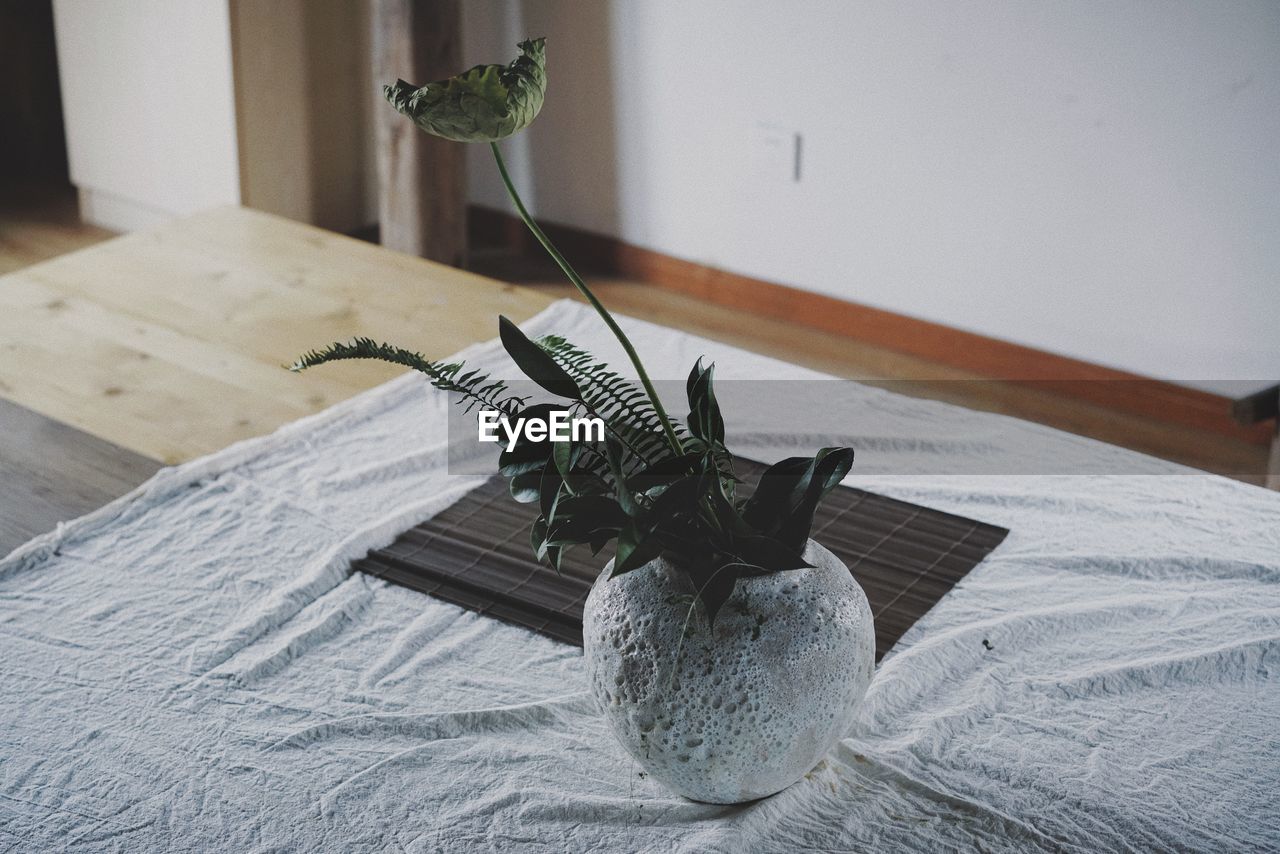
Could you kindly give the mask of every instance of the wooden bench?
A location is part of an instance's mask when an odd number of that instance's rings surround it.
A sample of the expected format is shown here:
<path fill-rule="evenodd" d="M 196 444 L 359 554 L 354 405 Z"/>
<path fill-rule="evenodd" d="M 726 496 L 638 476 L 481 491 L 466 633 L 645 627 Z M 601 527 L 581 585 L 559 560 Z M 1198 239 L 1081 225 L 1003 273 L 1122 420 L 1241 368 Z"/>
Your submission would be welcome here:
<path fill-rule="evenodd" d="M 303 351 L 359 334 L 390 340 L 439 358 L 496 335 L 498 313 L 523 322 L 554 301 L 548 296 L 263 213 L 227 207 L 131 234 L 0 277 L 0 399 L 16 405 L 0 408 L 0 551 L 127 491 L 159 465 L 187 461 L 317 411 L 390 378 L 401 370 L 381 363 L 348 363 L 296 375 L 283 368 Z"/>

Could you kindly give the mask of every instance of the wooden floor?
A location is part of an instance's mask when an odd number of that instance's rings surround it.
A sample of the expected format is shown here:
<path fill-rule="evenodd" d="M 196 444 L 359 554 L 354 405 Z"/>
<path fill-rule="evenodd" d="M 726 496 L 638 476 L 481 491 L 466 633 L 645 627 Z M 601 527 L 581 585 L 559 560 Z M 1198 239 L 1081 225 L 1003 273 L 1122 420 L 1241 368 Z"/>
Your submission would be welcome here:
<path fill-rule="evenodd" d="M 160 462 L 129 451 L 0 398 L 0 514 L 0 557 L 37 535 L 53 529 L 58 522 L 78 517 L 102 506 L 143 482 L 160 467 Z"/>
<path fill-rule="evenodd" d="M 587 276 L 603 300 L 615 310 L 837 375 L 888 387 L 903 393 L 939 399 L 969 407 L 1014 415 L 1197 467 L 1260 483 L 1260 477 L 1241 473 L 1265 471 L 1267 449 L 1214 434 L 1092 406 L 1035 389 L 981 380 L 950 367 L 776 319 L 764 318 L 643 284 L 599 276 Z M 104 241 L 111 233 L 78 223 L 73 195 L 68 190 L 0 203 L 0 274 Z M 476 252 L 472 269 L 485 275 L 529 286 L 549 297 L 578 297 L 570 285 L 561 283 L 557 270 L 535 259 L 515 258 L 501 252 Z M 161 457 L 169 462 L 190 457 L 202 445 L 175 440 Z M 154 424 L 156 432 L 181 432 L 189 428 L 177 414 L 172 425 Z M 77 295 L 81 301 L 93 301 L 93 293 L 88 290 Z M 255 429 L 251 419 L 244 429 L 251 435 Z M 110 307 L 85 305 L 86 312 Z M 110 373 L 111 365 L 98 365 L 104 373 Z M 187 390 L 172 389 L 175 398 Z"/>
<path fill-rule="evenodd" d="M 79 219 L 76 195 L 71 187 L 12 187 L 0 197 L 0 275 L 101 242 L 113 236 L 114 232 L 81 223 Z"/>
<path fill-rule="evenodd" d="M 706 303 L 679 293 L 621 279 L 586 275 L 591 287 L 611 309 L 835 375 L 890 389 L 898 393 L 940 400 L 969 408 L 1015 416 L 1255 484 L 1264 483 L 1268 448 L 1212 433 L 1123 413 L 1022 385 L 993 381 L 941 364 L 800 325 Z M 487 256 L 483 251 L 471 266 L 477 272 L 560 297 L 582 299 L 551 264 L 497 253 Z"/>

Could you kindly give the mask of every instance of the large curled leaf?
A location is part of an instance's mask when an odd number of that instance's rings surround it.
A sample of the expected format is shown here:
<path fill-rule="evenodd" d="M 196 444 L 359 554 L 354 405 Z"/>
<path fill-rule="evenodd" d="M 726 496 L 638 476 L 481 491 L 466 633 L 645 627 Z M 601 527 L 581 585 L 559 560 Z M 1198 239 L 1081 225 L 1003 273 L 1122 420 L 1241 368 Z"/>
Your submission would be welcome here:
<path fill-rule="evenodd" d="M 530 124 L 542 108 L 546 85 L 545 62 L 545 38 L 538 38 L 519 43 L 521 54 L 509 66 L 479 65 L 453 77 L 417 87 L 403 80 L 383 87 L 383 94 L 396 110 L 414 121 L 419 128 L 433 135 L 460 142 L 493 142 L 515 134 Z"/>

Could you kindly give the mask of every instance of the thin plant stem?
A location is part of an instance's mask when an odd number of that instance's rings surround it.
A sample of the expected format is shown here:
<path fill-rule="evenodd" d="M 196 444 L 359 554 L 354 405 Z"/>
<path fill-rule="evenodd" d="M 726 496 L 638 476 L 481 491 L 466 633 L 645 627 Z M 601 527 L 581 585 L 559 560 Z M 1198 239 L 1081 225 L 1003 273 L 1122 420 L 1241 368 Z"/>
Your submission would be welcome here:
<path fill-rule="evenodd" d="M 527 210 L 512 182 L 496 141 L 490 144 L 499 171 L 507 191 L 524 223 L 577 289 L 596 311 L 617 338 L 636 370 L 640 380 L 663 426 L 668 442 L 676 454 L 682 454 L 684 450 L 638 355 L 628 338 L 608 311 L 538 225 Z"/>

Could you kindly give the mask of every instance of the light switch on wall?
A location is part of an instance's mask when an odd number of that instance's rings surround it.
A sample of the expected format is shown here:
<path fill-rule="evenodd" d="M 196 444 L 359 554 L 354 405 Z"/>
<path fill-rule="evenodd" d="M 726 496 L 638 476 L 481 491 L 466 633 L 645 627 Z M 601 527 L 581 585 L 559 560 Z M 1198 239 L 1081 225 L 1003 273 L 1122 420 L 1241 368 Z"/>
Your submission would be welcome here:
<path fill-rule="evenodd" d="M 756 123 L 751 135 L 755 173 L 764 179 L 790 183 L 800 182 L 802 173 L 802 135 L 798 132 L 776 124 Z"/>

